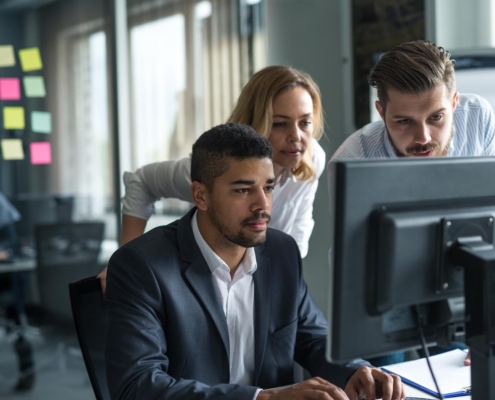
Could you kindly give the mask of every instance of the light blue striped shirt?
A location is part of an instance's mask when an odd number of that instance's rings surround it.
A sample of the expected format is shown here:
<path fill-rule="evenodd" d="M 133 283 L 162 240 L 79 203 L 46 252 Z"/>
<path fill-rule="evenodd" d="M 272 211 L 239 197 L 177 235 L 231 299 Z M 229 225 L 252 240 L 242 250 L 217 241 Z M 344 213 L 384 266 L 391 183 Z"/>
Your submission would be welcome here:
<path fill-rule="evenodd" d="M 466 156 L 488 156 L 495 155 L 495 115 L 489 103 L 483 98 L 475 94 L 460 94 L 458 104 L 454 112 L 454 133 L 447 156 L 457 157 Z M 352 134 L 339 148 L 334 154 L 331 160 L 342 159 L 387 158 L 397 158 L 386 131 L 384 122 L 380 120 L 369 124 Z"/>

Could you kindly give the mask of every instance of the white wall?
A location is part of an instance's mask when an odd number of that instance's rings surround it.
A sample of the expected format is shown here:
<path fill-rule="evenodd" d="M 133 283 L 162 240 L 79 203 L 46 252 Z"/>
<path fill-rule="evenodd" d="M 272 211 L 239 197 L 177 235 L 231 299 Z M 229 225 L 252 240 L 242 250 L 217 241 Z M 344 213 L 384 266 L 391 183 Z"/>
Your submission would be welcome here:
<path fill-rule="evenodd" d="M 342 58 L 349 52 L 342 50 L 341 14 L 340 1 L 332 0 L 267 0 L 268 65 L 276 64 L 289 65 L 308 72 L 319 85 L 322 93 L 322 100 L 327 122 L 326 135 L 320 142 L 326 153 L 328 160 L 352 128 L 347 125 L 347 121 L 353 118 L 349 108 L 343 104 L 344 94 L 343 87 L 350 74 L 350 63 Z M 304 274 L 313 297 L 325 313 L 327 308 L 328 280 L 328 250 L 330 245 L 329 212 L 326 170 L 319 181 L 319 186 L 314 205 L 314 215 L 316 223 L 310 242 L 309 253 L 304 262 Z M 343 27 L 350 28 L 350 18 Z M 350 93 L 350 84 L 345 94 Z"/>

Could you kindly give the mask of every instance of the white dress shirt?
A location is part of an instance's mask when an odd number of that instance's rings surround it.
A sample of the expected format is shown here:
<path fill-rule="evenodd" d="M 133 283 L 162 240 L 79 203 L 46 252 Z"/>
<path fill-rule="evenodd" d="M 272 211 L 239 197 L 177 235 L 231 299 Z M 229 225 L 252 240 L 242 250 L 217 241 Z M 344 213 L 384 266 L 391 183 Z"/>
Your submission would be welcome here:
<path fill-rule="evenodd" d="M 303 181 L 297 180 L 292 174 L 290 170 L 285 170 L 277 181 L 273 193 L 273 203 L 271 216 L 270 227 L 284 232 L 292 236 L 298 245 L 302 257 L 306 257 L 308 250 L 308 243 L 314 226 L 313 211 L 313 204 L 318 184 L 318 179 L 321 175 L 325 166 L 325 152 L 314 138 L 311 143 L 313 154 L 313 160 L 317 179 L 310 179 Z M 125 195 L 122 199 L 123 209 L 123 214 L 143 219 L 148 220 L 154 211 L 154 202 L 161 198 L 177 198 L 181 200 L 192 202 L 190 170 L 191 161 L 189 157 L 181 159 L 171 160 L 146 165 L 133 172 L 124 172 Z"/>
<path fill-rule="evenodd" d="M 223 309 L 227 323 L 230 349 L 229 353 L 230 375 L 230 383 L 246 385 L 253 385 L 254 363 L 254 346 L 255 342 L 254 331 L 254 284 L 252 274 L 257 270 L 257 263 L 254 248 L 247 248 L 245 254 L 236 270 L 233 279 L 230 275 L 230 268 L 211 248 L 206 242 L 199 231 L 196 212 L 193 216 L 191 222 L 192 230 L 197 244 L 210 269 Z M 261 389 L 256 392 L 255 399 Z"/>

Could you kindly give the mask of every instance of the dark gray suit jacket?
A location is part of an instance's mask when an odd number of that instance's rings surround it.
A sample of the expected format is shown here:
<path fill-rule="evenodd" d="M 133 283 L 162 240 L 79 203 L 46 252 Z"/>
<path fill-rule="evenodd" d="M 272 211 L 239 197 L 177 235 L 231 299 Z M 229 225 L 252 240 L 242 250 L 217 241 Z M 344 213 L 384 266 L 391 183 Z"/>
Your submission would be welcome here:
<path fill-rule="evenodd" d="M 258 267 L 254 274 L 255 356 L 254 386 L 229 384 L 229 338 L 224 314 L 211 273 L 194 239 L 191 224 L 194 208 L 181 219 L 167 226 L 157 228 L 120 248 L 110 259 L 105 297 L 109 318 L 106 351 L 107 378 L 112 399 L 253 399 L 257 387 L 270 388 L 293 383 L 293 359 L 304 367 L 314 376 L 320 376 L 342 387 L 353 372 L 362 365 L 370 365 L 361 360 L 343 366 L 331 365 L 325 359 L 327 325 L 324 317 L 310 296 L 302 275 L 302 264 L 297 245 L 291 237 L 277 230 L 268 229 L 266 244 L 255 248 Z"/>

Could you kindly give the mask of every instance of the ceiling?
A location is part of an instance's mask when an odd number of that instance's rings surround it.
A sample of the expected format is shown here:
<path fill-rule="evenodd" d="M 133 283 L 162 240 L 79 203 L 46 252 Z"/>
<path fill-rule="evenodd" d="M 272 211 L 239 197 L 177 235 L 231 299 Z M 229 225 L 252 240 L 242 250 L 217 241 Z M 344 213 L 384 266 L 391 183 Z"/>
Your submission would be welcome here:
<path fill-rule="evenodd" d="M 57 0 L 0 0 L 0 12 L 5 11 L 27 11 L 31 9 L 37 8 Z"/>

